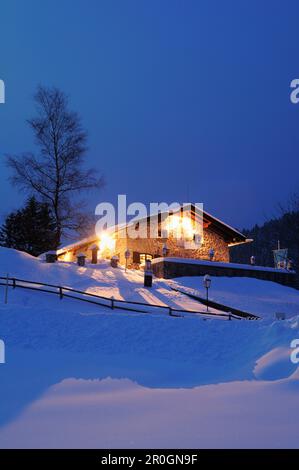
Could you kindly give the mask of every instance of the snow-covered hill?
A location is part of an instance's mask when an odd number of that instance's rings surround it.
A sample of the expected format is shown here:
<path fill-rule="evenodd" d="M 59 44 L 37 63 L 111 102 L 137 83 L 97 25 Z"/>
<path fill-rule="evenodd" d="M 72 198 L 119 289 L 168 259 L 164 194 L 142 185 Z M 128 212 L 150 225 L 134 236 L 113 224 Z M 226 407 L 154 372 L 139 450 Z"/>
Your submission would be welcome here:
<path fill-rule="evenodd" d="M 212 277 L 211 287 L 209 293 L 209 297 L 216 302 L 249 312 L 258 316 L 263 319 L 274 319 L 276 313 L 285 313 L 287 317 L 291 318 L 293 316 L 299 315 L 299 290 L 272 282 L 252 278 L 224 277 Z M 205 298 L 205 290 L 203 286 L 203 277 L 181 277 L 169 282 L 169 285 L 173 285 L 177 288 L 184 292 L 188 292 Z"/>
<path fill-rule="evenodd" d="M 143 287 L 143 273 L 136 271 L 126 271 L 122 268 L 114 269 L 104 260 L 96 266 L 89 264 L 85 267 L 79 267 L 73 263 L 62 263 L 48 264 L 39 259 L 15 250 L 0 248 L 0 276 L 17 277 L 32 281 L 43 282 L 69 287 L 111 298 L 143 302 L 158 305 L 167 305 L 173 308 L 191 310 L 204 310 L 200 303 L 172 290 L 173 286 L 185 292 L 195 293 L 202 297 L 206 296 L 202 277 L 184 277 L 168 281 L 154 278 L 153 289 L 147 289 Z M 249 278 L 237 278 L 213 277 L 209 294 L 211 299 L 229 306 L 245 310 L 265 319 L 274 319 L 276 312 L 283 312 L 289 317 L 299 315 L 299 291 L 273 282 Z M 33 293 L 26 295 L 22 292 L 21 298 L 26 298 L 26 303 L 35 302 Z M 13 302 L 21 297 L 15 292 L 10 297 Z M 39 301 L 48 303 L 54 301 L 42 296 Z M 72 309 L 78 309 L 72 305 Z"/>
<path fill-rule="evenodd" d="M 109 262 L 104 260 L 97 265 L 88 264 L 84 267 L 79 267 L 74 263 L 62 263 L 48 264 L 41 260 L 24 253 L 0 247 L 0 276 L 4 277 L 8 274 L 9 276 L 31 281 L 47 283 L 71 288 L 105 297 L 109 299 L 113 296 L 116 299 L 141 302 L 151 304 L 171 307 L 177 309 L 200 311 L 206 310 L 202 305 L 186 296 L 172 290 L 168 284 L 161 280 L 155 280 L 151 289 L 143 288 L 143 274 L 138 271 L 126 271 L 120 267 L 116 269 L 111 268 Z M 17 305 L 19 304 L 31 307 L 45 305 L 46 309 L 50 305 L 55 311 L 68 310 L 81 313 L 82 307 L 78 302 L 63 301 L 63 305 L 49 294 L 41 294 L 31 291 L 26 293 L 17 289 L 9 291 L 9 304 Z M 99 307 L 85 305 L 84 311 L 93 313 L 99 311 Z"/>
<path fill-rule="evenodd" d="M 295 447 L 298 443 L 296 431 L 299 417 L 299 384 L 297 366 L 290 361 L 291 341 L 299 336 L 299 317 L 295 315 L 284 321 L 274 321 L 272 313 L 280 296 L 291 297 L 289 314 L 296 312 L 296 291 L 262 281 L 264 288 L 241 289 L 236 279 L 238 289 L 228 285 L 223 291 L 223 302 L 240 301 L 239 308 L 246 297 L 256 306 L 269 307 L 266 318 L 260 321 L 216 321 L 194 316 L 175 318 L 165 315 L 139 314 L 103 308 L 68 299 L 61 300 L 53 295 L 20 290 L 8 290 L 8 305 L 4 304 L 4 287 L 0 287 L 0 338 L 5 341 L 7 363 L 0 366 L 0 447 L 60 446 L 113 447 L 201 447 L 246 446 Z M 80 268 L 73 264 L 61 263 L 50 265 L 22 253 L 0 248 L 0 274 L 63 285 L 116 297 L 176 305 L 185 308 L 199 307 L 198 303 L 172 291 L 169 286 L 172 281 L 193 288 L 203 281 L 199 278 L 192 278 L 193 285 L 186 279 L 171 281 L 156 280 L 152 290 L 143 289 L 141 273 L 110 268 L 106 261 L 95 267 Z M 213 280 L 215 300 L 222 279 Z M 239 301 L 238 288 L 243 292 Z"/>

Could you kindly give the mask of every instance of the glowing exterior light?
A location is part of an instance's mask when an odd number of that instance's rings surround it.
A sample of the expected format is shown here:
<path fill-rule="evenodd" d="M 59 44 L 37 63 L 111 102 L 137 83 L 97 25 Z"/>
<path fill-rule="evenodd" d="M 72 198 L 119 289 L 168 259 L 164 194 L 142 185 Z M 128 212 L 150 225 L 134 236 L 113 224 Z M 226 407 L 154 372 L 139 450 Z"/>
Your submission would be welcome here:
<path fill-rule="evenodd" d="M 112 251 L 114 251 L 115 247 L 115 239 L 110 235 L 104 232 L 101 235 L 99 243 L 99 248 L 101 253 L 102 253 L 107 250 L 111 252 Z"/>
<path fill-rule="evenodd" d="M 179 236 L 187 238 L 191 238 L 194 236 L 195 232 L 192 219 L 190 217 L 186 216 L 185 217 L 172 215 L 168 219 L 168 228 L 169 232 L 172 232 L 175 236 L 179 237 Z"/>
<path fill-rule="evenodd" d="M 183 230 L 185 230 L 189 232 L 193 232 L 193 227 L 191 219 L 187 217 L 184 217 L 183 216 L 181 224 L 182 223 Z"/>
<path fill-rule="evenodd" d="M 168 230 L 170 231 L 174 231 L 178 229 L 180 225 L 180 218 L 181 217 L 172 215 L 168 219 Z"/>
<path fill-rule="evenodd" d="M 209 275 L 207 274 L 206 274 L 203 279 L 204 287 L 207 289 L 209 289 L 211 285 L 211 279 Z"/>
<path fill-rule="evenodd" d="M 72 257 L 72 252 L 68 251 L 70 252 L 67 252 L 64 256 L 63 260 L 66 262 L 68 262 L 72 261 L 73 255 Z"/>

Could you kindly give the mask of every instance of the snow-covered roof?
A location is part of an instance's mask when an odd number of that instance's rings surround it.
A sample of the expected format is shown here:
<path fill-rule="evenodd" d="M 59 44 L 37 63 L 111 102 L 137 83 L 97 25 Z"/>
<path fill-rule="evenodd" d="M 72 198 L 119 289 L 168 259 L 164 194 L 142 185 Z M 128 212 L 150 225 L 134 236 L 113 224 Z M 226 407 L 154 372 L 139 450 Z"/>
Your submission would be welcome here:
<path fill-rule="evenodd" d="M 268 267 L 236 263 L 229 263 L 213 261 L 196 259 L 190 258 L 163 257 L 161 257 L 152 259 L 152 264 L 158 263 L 162 261 L 179 263 L 188 264 L 194 264 L 198 265 L 218 267 L 238 269 L 243 269 L 257 271 L 264 271 L 280 273 L 292 273 L 296 272 L 285 269 L 280 269 Z"/>
<path fill-rule="evenodd" d="M 231 237 L 232 241 L 229 245 L 230 246 L 243 243 L 247 243 L 252 241 L 251 239 L 247 239 L 245 235 L 233 227 L 225 223 L 204 210 L 202 210 L 203 217 L 205 217 L 213 222 L 215 222 L 223 229 L 229 232 Z M 83 245 L 88 245 L 98 240 L 98 236 L 94 233 L 94 234 L 90 236 L 80 240 L 77 242 L 64 246 L 57 250 L 58 257 L 68 251 L 71 251 Z M 108 233 L 114 233 L 139 222 L 146 220 L 149 218 L 157 217 L 158 213 L 153 213 L 146 217 L 142 217 L 138 220 L 129 221 L 126 223 L 115 225 L 107 228 Z M 198 212 L 201 210 L 193 204 L 191 204 L 191 210 Z M 161 215 L 169 214 L 167 212 L 162 212 Z"/>
<path fill-rule="evenodd" d="M 226 227 L 232 231 L 233 231 L 237 234 L 243 238 L 244 237 L 246 238 L 242 233 L 233 227 L 229 225 L 212 215 L 206 211 L 204 209 L 203 213 L 209 217 L 213 219 L 222 225 Z M 250 239 L 247 239 L 245 240 L 249 242 L 253 240 Z"/>

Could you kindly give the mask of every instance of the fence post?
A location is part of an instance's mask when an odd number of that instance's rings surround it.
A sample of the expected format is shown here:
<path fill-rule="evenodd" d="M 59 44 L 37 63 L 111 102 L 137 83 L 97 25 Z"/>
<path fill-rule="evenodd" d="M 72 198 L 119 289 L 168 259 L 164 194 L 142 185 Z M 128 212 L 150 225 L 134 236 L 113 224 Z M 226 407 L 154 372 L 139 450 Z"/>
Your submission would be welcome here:
<path fill-rule="evenodd" d="M 169 307 L 169 315 L 172 316 L 172 307 Z"/>
<path fill-rule="evenodd" d="M 62 287 L 59 287 L 59 293 L 60 299 L 63 299 L 63 292 Z"/>
<path fill-rule="evenodd" d="M 9 274 L 7 273 L 6 277 L 6 281 L 5 296 L 5 304 L 9 303 L 8 302 L 8 288 Z"/>
<path fill-rule="evenodd" d="M 13 289 L 17 288 L 16 287 L 16 280 L 17 279 L 13 278 Z"/>
<path fill-rule="evenodd" d="M 233 319 L 230 317 L 232 317 L 231 312 L 228 312 L 228 319 L 231 320 Z"/>
<path fill-rule="evenodd" d="M 111 296 L 111 308 L 113 311 L 114 307 L 114 298 L 115 297 Z"/>

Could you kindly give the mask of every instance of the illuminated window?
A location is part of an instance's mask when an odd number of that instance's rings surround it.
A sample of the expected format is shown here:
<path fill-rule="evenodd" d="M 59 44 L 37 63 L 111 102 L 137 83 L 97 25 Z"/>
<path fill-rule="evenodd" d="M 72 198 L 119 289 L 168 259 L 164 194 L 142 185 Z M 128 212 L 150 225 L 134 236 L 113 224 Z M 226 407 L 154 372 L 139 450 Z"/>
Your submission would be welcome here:
<path fill-rule="evenodd" d="M 150 254 L 141 253 L 140 256 L 140 264 L 145 264 L 145 261 L 148 260 L 152 260 L 153 258 L 154 257 Z"/>

